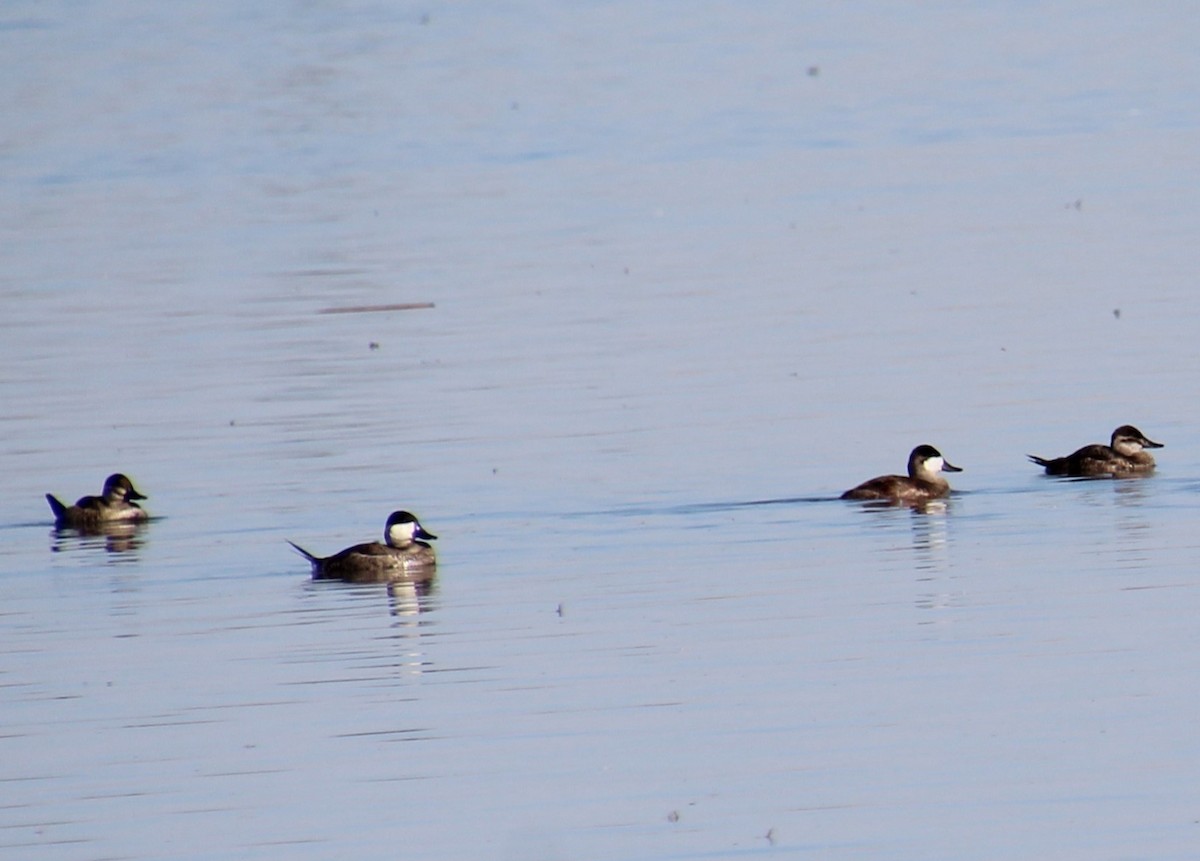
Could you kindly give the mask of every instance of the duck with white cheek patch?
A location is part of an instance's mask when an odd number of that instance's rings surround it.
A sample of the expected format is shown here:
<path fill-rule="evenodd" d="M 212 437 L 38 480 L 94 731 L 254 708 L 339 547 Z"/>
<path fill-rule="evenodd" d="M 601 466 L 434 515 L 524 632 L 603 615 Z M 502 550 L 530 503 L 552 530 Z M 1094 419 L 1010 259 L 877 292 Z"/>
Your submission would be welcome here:
<path fill-rule="evenodd" d="M 438 537 L 424 529 L 414 515 L 406 511 L 394 511 L 385 524 L 384 543 L 376 542 L 358 544 L 327 557 L 318 557 L 294 543 L 287 542 L 311 563 L 313 579 L 333 579 L 359 583 L 377 583 L 398 580 L 432 580 L 436 569 L 436 554 L 428 542 Z"/>
<path fill-rule="evenodd" d="M 106 526 L 121 524 L 134 524 L 148 519 L 149 515 L 135 501 L 147 498 L 137 491 L 128 477 L 120 473 L 110 475 L 106 480 L 100 496 L 85 496 L 69 507 L 50 493 L 45 496 L 54 514 L 57 529 L 70 528 L 84 531 L 101 529 Z"/>
<path fill-rule="evenodd" d="M 897 503 L 920 503 L 949 496 L 950 486 L 946 479 L 942 477 L 941 472 L 961 472 L 960 468 L 949 463 L 935 447 L 925 444 L 912 449 L 908 462 L 908 476 L 892 475 L 878 476 L 844 492 L 840 498 L 849 500 L 882 501 Z"/>

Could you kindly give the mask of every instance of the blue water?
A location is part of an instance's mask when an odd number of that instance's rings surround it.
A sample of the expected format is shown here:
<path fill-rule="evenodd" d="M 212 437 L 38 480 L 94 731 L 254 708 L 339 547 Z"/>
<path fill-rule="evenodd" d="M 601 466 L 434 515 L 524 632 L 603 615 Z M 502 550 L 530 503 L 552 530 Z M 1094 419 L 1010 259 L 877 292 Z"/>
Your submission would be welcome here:
<path fill-rule="evenodd" d="M 0 11 L 0 301 L 0 444 L 6 477 L 0 522 L 0 855 L 51 859 L 162 858 L 678 859 L 765 856 L 826 859 L 1191 859 L 1197 839 L 1195 696 L 1200 441 L 1192 398 L 1197 298 L 1198 24 L 1190 4 L 652 4 L 617 3 L 487 5 L 300 4 L 259 10 L 236 4 L 11 4 Z M 412 509 L 439 538 L 439 582 L 431 594 L 313 582 L 285 538 L 323 554 L 376 537 L 392 509 Z M 74 500 L 120 469 L 132 476 L 156 519 L 126 542 L 54 535 L 45 492 Z M 1063 455 L 1129 421 L 1163 444 L 1153 478 L 1120 482 L 1047 480 L 1024 455 Z M 870 510 L 835 500 L 842 489 L 902 466 L 916 443 L 933 443 L 962 468 L 944 508 Z M 328 309 L 428 303 L 433 307 L 331 314 Z"/>

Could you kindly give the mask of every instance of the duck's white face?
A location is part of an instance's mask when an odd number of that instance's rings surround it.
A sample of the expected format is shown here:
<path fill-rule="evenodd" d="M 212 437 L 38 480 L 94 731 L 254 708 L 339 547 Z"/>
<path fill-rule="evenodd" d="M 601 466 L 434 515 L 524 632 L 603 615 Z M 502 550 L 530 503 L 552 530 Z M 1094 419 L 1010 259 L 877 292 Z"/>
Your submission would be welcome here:
<path fill-rule="evenodd" d="M 1130 455 L 1134 454 L 1143 450 L 1143 444 L 1141 439 L 1125 435 L 1119 435 L 1114 439 L 1112 447 L 1121 454 Z"/>
<path fill-rule="evenodd" d="M 387 539 L 387 543 L 395 547 L 404 547 L 412 543 L 416 527 L 416 522 L 398 522 L 393 524 L 388 528 Z"/>
<path fill-rule="evenodd" d="M 927 472 L 936 474 L 942 471 L 944 463 L 944 458 L 938 456 L 928 458 L 923 461 L 922 466 L 923 470 Z"/>

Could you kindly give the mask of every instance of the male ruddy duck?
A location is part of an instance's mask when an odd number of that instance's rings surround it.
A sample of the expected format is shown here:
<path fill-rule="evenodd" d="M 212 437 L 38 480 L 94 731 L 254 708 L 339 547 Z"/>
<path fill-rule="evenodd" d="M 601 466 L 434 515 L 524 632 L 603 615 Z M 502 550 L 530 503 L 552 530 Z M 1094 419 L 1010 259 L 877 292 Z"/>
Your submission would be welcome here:
<path fill-rule="evenodd" d="M 122 474 L 112 474 L 105 481 L 101 496 L 85 496 L 69 507 L 51 494 L 46 494 L 46 498 L 54 514 L 57 528 L 71 528 L 81 530 L 96 530 L 108 525 L 136 523 L 148 519 L 148 514 L 133 501 L 147 498 L 135 489 L 129 478 Z"/>
<path fill-rule="evenodd" d="M 903 503 L 922 502 L 947 496 L 951 490 L 949 484 L 939 473 L 943 471 L 959 473 L 962 469 L 947 462 L 937 449 L 929 445 L 920 445 L 913 449 L 908 459 L 908 476 L 888 475 L 873 478 L 843 493 L 840 499 L 859 500 L 879 500 Z"/>
<path fill-rule="evenodd" d="M 385 543 L 374 542 L 358 544 L 329 557 L 317 557 L 290 541 L 288 543 L 312 563 L 313 579 L 332 579 L 361 583 L 384 582 L 403 579 L 424 580 L 433 578 L 436 562 L 434 550 L 426 541 L 436 540 L 437 536 L 425 530 L 414 515 L 406 511 L 396 511 L 391 514 L 386 522 L 384 534 Z"/>
<path fill-rule="evenodd" d="M 1148 439 L 1136 428 L 1130 425 L 1123 425 L 1113 431 L 1110 445 L 1094 444 L 1085 446 L 1067 456 L 1051 459 L 1028 455 L 1030 461 L 1045 468 L 1046 474 L 1057 476 L 1123 476 L 1147 473 L 1155 468 L 1155 460 L 1144 448 L 1162 448 L 1162 444 Z"/>

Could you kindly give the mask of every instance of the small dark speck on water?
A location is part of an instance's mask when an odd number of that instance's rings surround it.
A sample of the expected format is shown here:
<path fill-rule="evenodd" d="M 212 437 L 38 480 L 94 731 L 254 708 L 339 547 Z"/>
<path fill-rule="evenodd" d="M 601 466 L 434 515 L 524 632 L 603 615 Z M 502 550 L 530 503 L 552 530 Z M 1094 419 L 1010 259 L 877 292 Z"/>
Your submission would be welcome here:
<path fill-rule="evenodd" d="M 380 343 L 373 341 L 369 343 L 369 349 L 374 352 L 380 348 Z"/>
<path fill-rule="evenodd" d="M 770 828 L 764 836 L 764 839 L 766 839 L 770 845 L 774 846 L 776 842 L 776 836 L 773 828 Z"/>
<path fill-rule="evenodd" d="M 673 810 L 666 817 L 668 821 L 673 823 L 680 821 L 680 815 L 678 811 Z"/>
<path fill-rule="evenodd" d="M 1121 315 L 1121 311 L 1119 308 L 1115 308 L 1112 312 L 1114 318 L 1119 320 Z"/>
<path fill-rule="evenodd" d="M 565 609 L 564 604 L 560 602 L 557 606 L 556 610 L 557 616 L 561 617 L 565 615 Z"/>
<path fill-rule="evenodd" d="M 807 68 L 807 75 L 810 77 L 818 77 L 820 73 L 820 69 L 819 66 L 813 65 Z"/>

